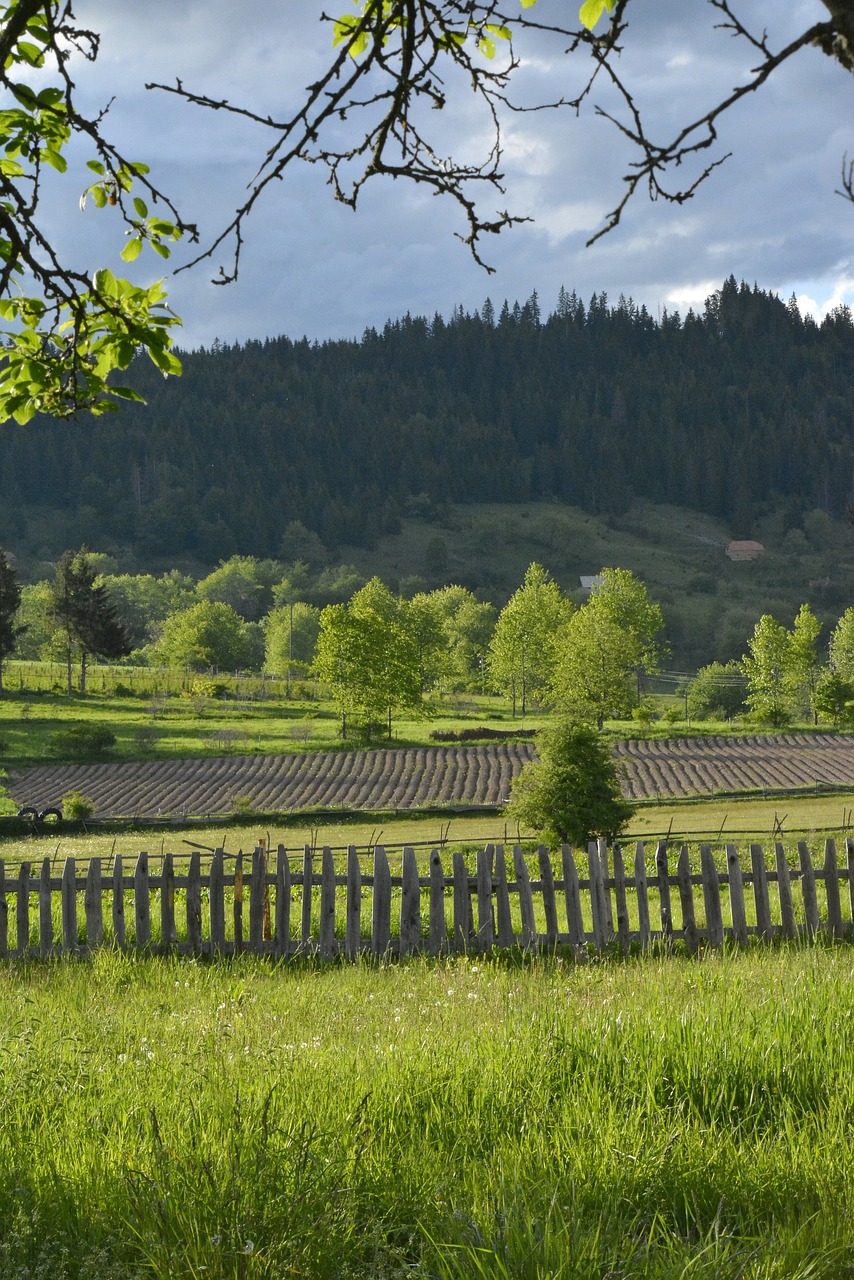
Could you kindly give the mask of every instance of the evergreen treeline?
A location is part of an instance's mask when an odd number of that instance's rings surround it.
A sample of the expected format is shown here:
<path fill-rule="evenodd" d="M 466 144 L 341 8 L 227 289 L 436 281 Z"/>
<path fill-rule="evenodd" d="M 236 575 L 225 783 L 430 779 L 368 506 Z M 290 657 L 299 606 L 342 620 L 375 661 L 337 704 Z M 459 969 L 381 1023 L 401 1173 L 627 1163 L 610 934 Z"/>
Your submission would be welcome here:
<path fill-rule="evenodd" d="M 139 361 L 130 379 L 148 399 L 148 407 L 129 405 L 120 414 L 68 424 L 45 420 L 0 426 L 0 542 L 24 547 L 30 513 L 46 506 L 67 511 L 66 537 L 94 544 L 134 544 L 142 555 L 189 553 L 208 563 L 235 553 L 292 558 L 282 544 L 284 528 L 298 520 L 330 547 L 342 542 L 366 545 L 423 503 L 559 500 L 596 512 L 617 511 L 634 495 L 684 505 L 726 518 L 734 530 L 748 530 L 754 515 L 773 504 L 841 513 L 850 499 L 854 461 L 854 324 L 847 308 L 839 308 L 820 325 L 778 297 L 730 278 L 698 314 L 653 316 L 630 300 L 594 295 L 588 304 L 562 289 L 554 312 L 543 319 L 536 293 L 524 304 L 430 319 L 407 316 L 357 340 L 313 344 L 281 338 L 184 354 L 184 377 L 164 381 L 147 361 Z"/>

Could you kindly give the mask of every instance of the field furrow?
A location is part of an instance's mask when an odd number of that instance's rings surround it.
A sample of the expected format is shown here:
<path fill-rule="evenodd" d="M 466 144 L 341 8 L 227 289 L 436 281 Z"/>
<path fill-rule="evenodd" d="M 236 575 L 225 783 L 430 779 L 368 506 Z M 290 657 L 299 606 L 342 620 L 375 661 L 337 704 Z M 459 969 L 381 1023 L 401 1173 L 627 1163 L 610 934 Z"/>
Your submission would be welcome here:
<path fill-rule="evenodd" d="M 508 800 L 512 780 L 535 752 L 532 743 L 492 743 L 477 745 L 270 756 L 228 756 L 183 760 L 44 766 L 9 771 L 8 791 L 18 804 L 40 810 L 57 804 L 66 792 L 77 789 L 93 800 L 98 817 L 206 816 L 231 813 L 241 802 L 257 810 L 278 811 L 301 808 L 414 808 L 438 804 L 500 805 Z M 831 734 L 788 734 L 772 737 L 672 739 L 621 742 L 613 745 L 626 795 L 633 798 L 675 797 L 767 788 L 791 789 L 825 783 L 854 787 L 854 739 Z"/>

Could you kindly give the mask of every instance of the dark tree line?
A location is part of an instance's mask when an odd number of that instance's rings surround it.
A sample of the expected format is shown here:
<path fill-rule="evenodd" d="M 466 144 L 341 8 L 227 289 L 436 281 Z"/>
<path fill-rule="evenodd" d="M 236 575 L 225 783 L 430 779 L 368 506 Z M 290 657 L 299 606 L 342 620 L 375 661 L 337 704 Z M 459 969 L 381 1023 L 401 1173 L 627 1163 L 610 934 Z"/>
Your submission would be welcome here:
<path fill-rule="evenodd" d="M 727 519 L 736 534 L 769 506 L 843 514 L 853 495 L 854 324 L 847 308 L 839 308 L 820 325 L 768 292 L 729 279 L 696 313 L 651 315 L 644 306 L 595 294 L 587 304 L 562 288 L 555 310 L 544 319 L 536 293 L 527 302 L 428 318 L 407 316 L 359 339 L 315 344 L 282 338 L 185 354 L 183 378 L 166 382 L 140 361 L 131 372 L 149 407 L 129 405 L 118 418 L 66 424 L 45 420 L 0 427 L 0 539 L 25 548 L 32 517 L 48 506 L 70 521 L 67 541 L 135 544 L 143 554 L 190 552 L 209 563 L 235 553 L 289 557 L 281 541 L 287 525 L 298 520 L 331 548 L 343 542 L 367 545 L 422 503 L 435 512 L 443 503 L 561 500 L 594 512 L 618 511 L 634 496 L 680 504 Z"/>

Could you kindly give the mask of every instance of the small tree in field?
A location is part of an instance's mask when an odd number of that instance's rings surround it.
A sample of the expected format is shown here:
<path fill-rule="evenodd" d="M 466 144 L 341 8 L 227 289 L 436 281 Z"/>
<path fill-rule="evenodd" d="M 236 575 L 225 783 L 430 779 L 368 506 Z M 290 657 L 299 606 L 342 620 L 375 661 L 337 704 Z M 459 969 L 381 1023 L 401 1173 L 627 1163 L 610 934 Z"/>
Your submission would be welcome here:
<path fill-rule="evenodd" d="M 561 720 L 538 735 L 539 758 L 525 766 L 513 783 L 508 813 L 514 819 L 540 833 L 547 842 L 586 845 L 590 839 L 600 836 L 613 837 L 623 830 L 636 808 L 622 796 L 616 766 L 602 737 L 590 725 Z"/>

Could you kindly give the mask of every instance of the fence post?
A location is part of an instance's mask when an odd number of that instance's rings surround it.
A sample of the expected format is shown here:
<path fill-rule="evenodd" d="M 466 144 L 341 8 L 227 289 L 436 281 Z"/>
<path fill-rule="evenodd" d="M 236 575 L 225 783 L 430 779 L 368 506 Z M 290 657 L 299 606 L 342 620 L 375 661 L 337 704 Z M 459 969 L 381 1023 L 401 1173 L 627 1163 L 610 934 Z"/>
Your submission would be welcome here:
<path fill-rule="evenodd" d="M 843 928 L 836 846 L 834 839 L 827 839 L 825 845 L 825 861 L 824 868 L 828 921 L 829 926 L 834 937 L 839 939 L 843 934 Z"/>
<path fill-rule="evenodd" d="M 602 869 L 601 888 L 604 912 L 603 922 L 607 941 L 611 940 L 614 935 L 613 915 L 610 886 L 608 884 L 609 876 L 609 861 L 607 840 L 601 837 L 596 840 Z"/>
<path fill-rule="evenodd" d="M 429 949 L 431 954 L 438 955 L 447 949 L 447 930 L 444 899 L 444 876 L 439 849 L 433 848 L 430 858 L 430 895 L 429 918 L 430 938 Z"/>
<path fill-rule="evenodd" d="M 134 873 L 134 900 L 136 939 L 135 944 L 137 949 L 147 948 L 150 944 L 150 895 L 148 860 L 148 853 L 142 850 L 138 856 Z"/>
<path fill-rule="evenodd" d="M 723 945 L 724 937 L 723 920 L 720 889 L 720 882 L 710 844 L 702 844 L 700 850 L 704 900 L 708 943 L 710 947 L 720 949 Z"/>
<path fill-rule="evenodd" d="M 5 862 L 0 858 L 0 957 L 5 958 L 8 954 L 8 904 L 6 896 Z"/>
<path fill-rule="evenodd" d="M 84 896 L 84 906 L 86 922 L 86 939 L 87 947 L 90 951 L 101 946 L 103 942 L 103 910 L 101 868 L 101 857 L 92 857 L 88 866 Z"/>
<path fill-rule="evenodd" d="M 538 849 L 538 855 L 545 921 L 546 945 L 553 950 L 557 946 L 558 934 L 558 921 L 553 872 L 549 853 L 545 846 L 541 844 Z"/>
<path fill-rule="evenodd" d="M 322 852 L 320 901 L 319 943 L 321 957 L 325 959 L 331 958 L 335 952 L 335 902 L 336 894 L 334 860 L 331 848 L 324 845 Z"/>
<path fill-rule="evenodd" d="M 29 945 L 29 900 L 31 863 L 23 862 L 19 868 L 16 911 L 16 922 L 17 950 L 20 957 L 26 955 Z"/>
<path fill-rule="evenodd" d="M 496 908 L 497 938 L 498 946 L 502 948 L 512 948 L 516 942 L 511 913 L 505 851 L 504 844 L 497 844 L 496 849 Z"/>
<path fill-rule="evenodd" d="M 586 946 L 585 930 L 581 905 L 579 879 L 575 859 L 570 845 L 564 843 L 561 848 L 567 925 L 570 943 L 578 955 Z"/>
<path fill-rule="evenodd" d="M 421 945 L 420 890 L 417 862 L 414 848 L 406 845 L 403 850 L 402 885 L 400 916 L 400 952 L 401 956 L 417 951 Z"/>
<path fill-rule="evenodd" d="M 384 956 L 390 947 L 391 883 L 387 854 L 384 846 L 376 845 L 374 852 L 373 900 L 372 909 L 372 950 L 375 955 Z"/>
<path fill-rule="evenodd" d="M 233 885 L 232 913 L 234 944 L 235 954 L 242 952 L 244 948 L 244 885 L 243 852 L 239 849 L 235 861 Z"/>
<path fill-rule="evenodd" d="M 40 954 L 45 957 L 51 954 L 53 947 L 53 932 L 51 878 L 51 861 L 49 857 L 44 857 L 39 880 L 39 946 Z"/>
<path fill-rule="evenodd" d="M 620 843 L 615 843 L 613 851 L 613 862 L 617 934 L 621 950 L 625 955 L 629 948 L 630 936 L 626 891 L 624 859 Z"/>
<path fill-rule="evenodd" d="M 161 875 L 161 945 L 166 950 L 172 949 L 177 940 L 177 932 L 175 922 L 175 877 L 173 856 L 171 852 L 167 852 L 163 860 Z"/>
<path fill-rule="evenodd" d="M 746 945 L 748 938 L 742 873 L 737 849 L 732 844 L 726 844 L 726 850 L 731 916 L 733 932 L 736 941 L 742 945 Z"/>
<path fill-rule="evenodd" d="M 604 915 L 604 893 L 601 885 L 602 875 L 602 866 L 599 854 L 597 842 L 592 841 L 588 843 L 588 867 L 592 920 L 592 927 L 594 947 L 598 953 L 605 949 L 607 940 Z"/>
<path fill-rule="evenodd" d="M 520 899 L 520 904 L 522 928 L 521 943 L 522 947 L 526 949 L 533 948 L 536 944 L 536 932 L 532 893 L 529 873 L 521 847 L 517 843 L 514 847 L 514 868 Z"/>
<path fill-rule="evenodd" d="M 291 877 L 289 861 L 285 847 L 279 843 L 277 851 L 274 952 L 278 959 L 287 958 L 290 952 Z"/>
<path fill-rule="evenodd" d="M 650 945 L 651 932 L 645 847 L 643 841 L 638 841 L 636 845 L 634 867 L 634 876 L 637 896 L 640 942 L 642 948 L 646 949 Z"/>
<path fill-rule="evenodd" d="M 347 873 L 347 891 L 345 949 L 348 959 L 355 959 L 359 953 L 361 942 L 361 886 L 362 882 L 361 871 L 356 847 L 351 844 L 348 848 Z"/>
<path fill-rule="evenodd" d="M 304 848 L 302 882 L 302 898 L 300 944 L 301 949 L 306 952 L 311 946 L 312 901 L 313 893 L 313 856 L 311 848 L 307 844 Z"/>
<path fill-rule="evenodd" d="M 785 936 L 791 938 L 797 938 L 798 930 L 795 915 L 792 895 L 790 870 L 783 844 L 777 841 L 775 849 L 777 873 L 778 893 L 780 905 L 782 930 Z"/>
<path fill-rule="evenodd" d="M 686 946 L 690 954 L 696 954 L 699 948 L 699 940 L 696 922 L 689 854 L 687 844 L 682 844 L 677 864 L 677 874 L 681 908 L 683 933 Z"/>
<path fill-rule="evenodd" d="M 757 928 L 759 936 L 766 939 L 770 938 L 772 933 L 771 918 L 768 884 L 764 856 L 764 850 L 760 844 L 755 843 L 750 846 Z"/>
<path fill-rule="evenodd" d="M 212 856 L 209 874 L 210 925 L 211 947 L 214 954 L 224 952 L 225 946 L 224 850 L 218 847 Z"/>
<path fill-rule="evenodd" d="M 810 937 L 814 937 L 817 933 L 819 928 L 819 918 L 814 870 L 806 841 L 799 841 L 798 847 L 801 870 L 801 883 L 807 932 Z"/>
<path fill-rule="evenodd" d="M 494 846 L 488 843 L 484 848 L 478 848 L 476 858 L 477 898 L 478 906 L 478 923 L 477 938 L 480 951 L 490 952 L 494 945 L 494 921 L 492 901 Z"/>
<path fill-rule="evenodd" d="M 193 955 L 199 955 L 202 951 L 201 876 L 201 868 L 200 853 L 197 849 L 192 851 L 188 871 L 186 897 L 186 914 L 187 936 L 190 950 Z"/>
<path fill-rule="evenodd" d="M 76 887 L 76 864 L 74 858 L 66 858 L 63 869 L 61 899 L 62 937 L 63 951 L 73 953 L 78 949 Z"/>
<path fill-rule="evenodd" d="M 267 890 L 266 878 L 267 870 L 266 850 L 262 844 L 258 844 L 253 850 L 250 884 L 249 925 L 249 949 L 258 956 L 263 952 L 264 934 L 265 901 Z"/>
<path fill-rule="evenodd" d="M 667 846 L 666 840 L 662 840 L 658 843 L 656 855 L 656 868 L 659 897 L 660 918 L 662 933 L 666 940 L 671 940 L 673 931 L 671 899 L 669 881 L 669 872 Z"/>

